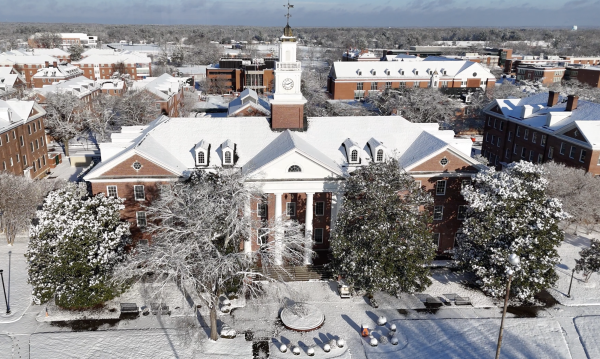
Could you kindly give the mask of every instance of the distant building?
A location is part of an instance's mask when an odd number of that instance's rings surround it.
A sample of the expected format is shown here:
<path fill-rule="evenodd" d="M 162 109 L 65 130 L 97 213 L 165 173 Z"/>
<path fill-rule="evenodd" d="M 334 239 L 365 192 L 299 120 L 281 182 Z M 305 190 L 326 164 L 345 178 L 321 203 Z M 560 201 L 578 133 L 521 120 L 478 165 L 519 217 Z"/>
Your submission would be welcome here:
<path fill-rule="evenodd" d="M 359 49 L 348 49 L 342 55 L 342 61 L 380 61 L 380 58 L 373 53 L 366 49 L 361 50 Z"/>
<path fill-rule="evenodd" d="M 565 75 L 565 67 L 556 66 L 552 65 L 539 66 L 533 65 L 528 65 L 524 64 L 517 67 L 517 72 L 516 79 L 520 81 L 520 80 L 524 80 L 538 82 L 548 85 L 555 83 L 560 83 Z"/>
<path fill-rule="evenodd" d="M 156 99 L 156 105 L 157 113 L 160 114 L 173 117 L 177 117 L 178 115 L 179 103 L 182 101 L 185 82 L 186 79 L 180 78 L 176 78 L 168 74 L 164 74 L 156 78 L 147 78 L 144 80 L 133 82 L 132 89 L 137 90 L 145 90 L 154 95 Z"/>
<path fill-rule="evenodd" d="M 577 96 L 561 97 L 559 93 L 550 91 L 550 94 L 543 93 L 522 99 L 497 99 L 485 109 L 485 126 L 482 153 L 494 166 L 501 166 L 516 161 L 524 160 L 536 163 L 555 161 L 569 166 L 582 168 L 595 175 L 600 175 L 600 104 L 579 100 Z"/>
<path fill-rule="evenodd" d="M 50 166 L 50 161 L 48 157 L 44 120 L 46 113 L 44 109 L 34 101 L 0 100 L 0 170 L 32 178 L 39 178 L 45 175 Z"/>
<path fill-rule="evenodd" d="M 120 71 L 130 75 L 131 79 L 136 80 L 141 80 L 151 76 L 151 59 L 145 55 L 129 53 L 130 54 L 106 55 L 91 55 L 81 59 L 80 61 L 72 62 L 73 65 L 78 67 L 83 71 L 83 75 L 93 80 L 110 79 L 114 73 Z"/>
<path fill-rule="evenodd" d="M 207 67 L 206 72 L 206 77 L 209 82 L 209 93 L 221 94 L 224 93 L 241 92 L 247 88 L 253 89 L 259 93 L 273 92 L 274 88 L 273 86 L 275 62 L 279 59 L 273 58 L 256 59 L 244 58 L 222 58 L 217 65 Z"/>
<path fill-rule="evenodd" d="M 86 34 L 82 33 L 60 33 L 60 35 L 62 42 L 60 45 L 65 49 L 73 45 L 80 45 L 86 48 L 95 48 L 97 45 L 98 36 L 90 36 Z M 28 45 L 32 48 L 40 48 L 40 45 L 36 39 L 42 34 L 38 33 L 31 36 L 28 40 Z"/>
<path fill-rule="evenodd" d="M 92 99 L 100 94 L 101 90 L 100 84 L 83 76 L 79 76 L 74 78 L 53 83 L 33 90 L 36 95 L 36 99 L 41 105 L 45 105 L 46 99 L 50 94 L 57 93 L 70 93 L 74 95 L 84 102 L 91 103 Z"/>
<path fill-rule="evenodd" d="M 334 100 L 343 99 L 347 100 L 354 99 L 363 99 L 373 92 L 379 93 L 386 89 L 419 87 L 424 88 L 431 87 L 443 89 L 464 89 L 464 91 L 491 88 L 495 86 L 496 77 L 480 64 L 476 62 L 434 58 L 430 57 L 420 62 L 385 61 L 375 62 L 335 62 L 330 71 L 327 84 L 327 91 Z"/>
<path fill-rule="evenodd" d="M 34 55 L 30 56 L 14 55 L 0 54 L 0 67 L 13 67 L 20 75 L 24 77 L 28 87 L 30 88 L 34 87 L 33 77 L 39 69 L 46 68 L 51 64 L 54 66 L 58 66 L 59 60 L 53 57 L 45 55 Z"/>
<path fill-rule="evenodd" d="M 18 49 L 5 52 L 4 54 L 8 55 L 21 56 L 39 56 L 37 55 L 49 56 L 59 60 L 59 62 L 69 62 L 71 61 L 70 57 L 70 53 L 58 48 L 49 49 L 45 48 L 37 48 L 33 49 Z"/>
<path fill-rule="evenodd" d="M 127 89 L 127 84 L 125 80 L 119 79 L 109 79 L 107 80 L 98 80 L 97 82 L 101 88 L 101 92 L 105 94 L 117 96 L 121 96 L 125 93 Z"/>
<path fill-rule="evenodd" d="M 37 88 L 41 88 L 44 86 L 49 85 L 56 82 L 72 79 L 83 75 L 83 71 L 79 69 L 79 68 L 68 63 L 54 63 L 43 68 L 37 70 L 37 71 L 32 78 L 33 80 L 33 87 Z"/>
<path fill-rule="evenodd" d="M 27 87 L 27 84 L 25 79 L 18 71 L 11 67 L 0 67 L 0 98 L 6 99 L 20 89 L 23 89 Z"/>
<path fill-rule="evenodd" d="M 245 89 L 240 95 L 240 96 L 228 103 L 228 117 L 253 117 L 258 116 L 267 117 L 271 116 L 271 112 L 269 103 L 259 98 L 257 93 L 251 89 Z"/>
<path fill-rule="evenodd" d="M 580 82 L 596 88 L 600 87 L 600 67 L 596 66 L 578 65 L 571 65 L 567 67 L 565 74 L 565 80 L 576 80 Z"/>

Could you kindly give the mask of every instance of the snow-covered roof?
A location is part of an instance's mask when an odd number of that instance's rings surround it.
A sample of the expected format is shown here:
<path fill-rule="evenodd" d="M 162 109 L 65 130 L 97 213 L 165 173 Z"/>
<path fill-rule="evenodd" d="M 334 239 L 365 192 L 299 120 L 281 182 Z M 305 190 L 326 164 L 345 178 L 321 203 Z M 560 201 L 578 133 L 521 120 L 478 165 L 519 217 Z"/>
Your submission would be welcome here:
<path fill-rule="evenodd" d="M 59 64 L 55 67 L 42 68 L 37 70 L 36 74 L 34 74 L 33 78 L 56 77 L 70 77 L 84 74 L 83 71 L 79 68 L 68 63 L 62 63 L 64 64 Z"/>
<path fill-rule="evenodd" d="M 68 80 L 64 80 L 54 83 L 50 85 L 46 85 L 41 88 L 36 88 L 32 89 L 34 92 L 39 93 L 46 97 L 51 93 L 64 92 L 69 92 L 81 98 L 87 95 L 91 92 L 100 88 L 98 84 L 93 80 L 91 80 L 83 76 L 79 76 Z"/>
<path fill-rule="evenodd" d="M 85 51 L 81 54 L 82 58 L 83 58 L 95 55 L 103 55 L 101 56 L 110 55 L 116 55 L 120 53 L 117 50 L 113 49 L 106 49 L 92 48 L 94 49 L 89 49 Z"/>
<path fill-rule="evenodd" d="M 120 79 L 104 79 L 100 80 L 97 80 L 97 82 L 101 87 L 104 90 L 113 90 L 124 89 L 125 83 L 125 81 Z"/>
<path fill-rule="evenodd" d="M 132 53 L 122 54 L 118 53 L 118 54 L 111 55 L 97 54 L 91 55 L 81 59 L 80 61 L 73 62 L 73 64 L 78 65 L 110 64 L 115 64 L 121 62 L 128 64 L 147 64 L 147 65 L 151 63 L 151 59 L 144 55 L 136 53 Z"/>
<path fill-rule="evenodd" d="M 51 56 L 45 55 L 34 55 L 30 56 L 16 55 L 11 55 L 2 53 L 4 54 L 0 54 L 0 64 L 26 64 L 45 65 L 46 62 L 49 62 L 51 64 L 54 62 L 60 62 L 57 58 Z"/>
<path fill-rule="evenodd" d="M 337 80 L 365 80 L 369 79 L 388 80 L 393 79 L 397 80 L 421 78 L 429 78 L 429 72 L 439 71 L 441 80 L 445 77 L 464 79 L 472 78 L 489 79 L 495 79 L 495 76 L 487 69 L 480 64 L 474 62 L 448 59 L 444 61 L 415 61 L 411 62 L 393 61 L 367 62 L 334 62 L 332 68 L 332 73 Z M 404 75 L 400 72 L 404 70 Z"/>
<path fill-rule="evenodd" d="M 197 118 L 170 118 L 163 116 L 138 133 L 138 137 L 130 142 L 111 144 L 111 156 L 105 156 L 104 149 L 101 145 L 103 162 L 97 166 L 86 176 L 86 180 L 97 178 L 124 159 L 136 154 L 163 166 L 181 176 L 187 176 L 195 167 L 194 149 L 200 141 L 211 144 L 209 158 L 219 159 L 221 144 L 228 140 L 235 144 L 237 159 L 236 165 L 253 171 L 292 149 L 296 149 L 327 167 L 347 175 L 349 166 L 343 144 L 350 137 L 359 149 L 360 163 L 365 164 L 370 161 L 371 154 L 367 144 L 373 137 L 385 144 L 386 149 L 401 156 L 408 152 L 411 159 L 418 153 L 414 144 L 419 147 L 420 141 L 431 145 L 422 154 L 428 154 L 443 144 L 457 152 L 462 152 L 464 157 L 469 158 L 471 147 L 471 139 L 455 139 L 453 131 L 439 131 L 436 124 L 420 124 L 412 123 L 399 116 L 347 117 L 324 117 L 308 119 L 308 129 L 304 132 L 277 132 L 271 130 L 269 120 L 263 117 Z M 214 159 L 209 166 L 220 166 L 220 162 Z M 402 163 L 413 163 L 407 159 Z"/>
<path fill-rule="evenodd" d="M 248 88 L 241 92 L 239 96 L 230 102 L 228 106 L 228 116 L 233 116 L 241 111 L 246 108 L 251 107 L 258 111 L 266 116 L 270 115 L 270 105 L 264 100 L 259 98 L 257 93 L 253 90 Z"/>
<path fill-rule="evenodd" d="M 572 111 L 566 111 L 567 101 L 566 97 L 560 96 L 557 104 L 551 107 L 547 107 L 548 97 L 548 93 L 540 93 L 521 99 L 497 99 L 496 103 L 505 117 L 509 119 L 516 120 L 524 126 L 536 128 L 543 132 L 554 133 L 559 133 L 565 129 L 575 126 L 579 127 L 580 131 L 583 135 L 594 148 L 600 148 L 600 104 L 595 103 L 584 100 L 579 100 L 576 109 Z M 549 121 L 549 116 L 556 120 Z"/>
<path fill-rule="evenodd" d="M 183 85 L 184 79 L 180 78 L 176 78 L 168 74 L 164 74 L 158 77 L 145 78 L 145 80 L 134 81 L 131 88 L 139 90 L 144 89 L 154 94 L 165 101 L 170 99 L 173 95 L 177 94 L 179 90 Z"/>
<path fill-rule="evenodd" d="M 28 120 L 32 120 L 38 118 L 46 113 L 44 109 L 34 101 L 6 100 L 8 101 L 0 100 L 0 133 L 6 131 L 11 128 L 15 127 L 27 122 Z M 34 107 L 38 113 L 34 116 L 29 117 Z"/>

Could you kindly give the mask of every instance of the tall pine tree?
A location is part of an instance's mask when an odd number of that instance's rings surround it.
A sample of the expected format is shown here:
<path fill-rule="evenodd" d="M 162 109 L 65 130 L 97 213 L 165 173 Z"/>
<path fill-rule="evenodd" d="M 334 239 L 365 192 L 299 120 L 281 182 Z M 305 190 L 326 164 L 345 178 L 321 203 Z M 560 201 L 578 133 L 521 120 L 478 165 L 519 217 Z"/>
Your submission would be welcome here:
<path fill-rule="evenodd" d="M 462 193 L 469 206 L 462 228 L 462 234 L 458 236 L 455 251 L 455 259 L 461 268 L 474 272 L 481 287 L 485 292 L 494 297 L 504 297 L 508 277 L 507 270 L 510 266 L 507 259 L 510 254 L 515 253 L 520 257 L 520 264 L 515 268 L 511 288 L 511 295 L 520 301 L 532 299 L 539 291 L 553 286 L 558 278 L 554 268 L 560 259 L 556 250 L 564 238 L 564 233 L 559 229 L 558 222 L 569 216 L 562 209 L 561 201 L 546 195 L 547 180 L 543 177 L 544 171 L 542 166 L 522 161 L 510 164 L 503 172 L 497 172 L 492 168 L 480 172 L 474 178 L 473 184 L 465 187 Z"/>
<path fill-rule="evenodd" d="M 431 284 L 428 265 L 434 257 L 436 249 L 431 239 L 432 234 L 429 228 L 432 218 L 428 210 L 433 201 L 429 193 L 420 188 L 413 179 L 399 168 L 397 161 L 389 160 L 383 163 L 372 163 L 353 172 L 346 182 L 343 205 L 339 213 L 331 242 L 333 254 L 332 266 L 336 272 L 344 276 L 349 283 L 366 290 L 370 293 L 380 290 L 391 293 L 421 291 Z"/>

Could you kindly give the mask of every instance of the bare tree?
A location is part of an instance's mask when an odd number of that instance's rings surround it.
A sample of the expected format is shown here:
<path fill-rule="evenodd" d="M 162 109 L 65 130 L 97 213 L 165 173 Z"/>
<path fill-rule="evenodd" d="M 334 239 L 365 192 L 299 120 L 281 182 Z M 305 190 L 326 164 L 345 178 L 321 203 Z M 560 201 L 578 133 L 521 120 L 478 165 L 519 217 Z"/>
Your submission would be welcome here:
<path fill-rule="evenodd" d="M 119 123 L 119 112 L 123 98 L 102 93 L 93 99 L 91 109 L 88 114 L 86 121 L 86 126 L 96 138 L 96 140 L 105 141 L 109 139 L 111 133 L 116 131 L 120 128 Z"/>
<path fill-rule="evenodd" d="M 146 125 L 158 117 L 156 109 L 156 98 L 150 92 L 143 90 L 131 90 L 126 92 L 120 101 L 118 109 L 119 113 L 119 126 Z"/>
<path fill-rule="evenodd" d="M 37 206 L 42 203 L 43 199 L 47 193 L 64 185 L 66 182 L 53 180 L 33 180 L 5 172 L 0 172 L 0 229 L 3 229 L 8 244 L 13 245 L 17 234 L 27 229 L 31 221 L 35 216 Z"/>
<path fill-rule="evenodd" d="M 62 44 L 62 38 L 60 34 L 59 33 L 49 32 L 44 32 L 35 37 L 35 41 L 40 47 L 45 48 L 54 48 L 59 45 Z"/>
<path fill-rule="evenodd" d="M 47 111 L 46 122 L 46 127 L 48 134 L 58 141 L 62 143 L 66 156 L 69 156 L 69 140 L 83 132 L 85 128 L 85 114 L 87 113 L 88 106 L 74 95 L 68 92 L 50 93 L 46 99 L 45 111 Z"/>
<path fill-rule="evenodd" d="M 565 221 L 566 229 L 570 228 L 575 232 L 581 228 L 589 232 L 594 229 L 600 219 L 600 189 L 598 186 L 598 179 L 591 174 L 582 169 L 566 166 L 564 164 L 553 162 L 549 162 L 544 165 L 548 182 L 548 195 L 562 200 L 564 210 L 572 216 Z"/>
<path fill-rule="evenodd" d="M 198 93 L 195 90 L 191 91 L 183 91 L 183 97 L 179 104 L 178 113 L 180 117 L 189 117 L 193 111 L 195 106 L 199 101 L 198 97 Z"/>
<path fill-rule="evenodd" d="M 402 116 L 411 122 L 418 123 L 441 123 L 449 124 L 454 117 L 456 105 L 445 95 L 435 88 L 408 88 L 404 89 L 385 90 L 379 95 L 369 93 L 368 102 L 377 107 L 381 114 L 386 116 L 396 113 Z"/>
<path fill-rule="evenodd" d="M 175 283 L 203 300 L 210 310 L 211 340 L 217 340 L 217 308 L 220 295 L 234 286 L 243 295 L 255 293 L 258 289 L 255 279 L 275 280 L 266 269 L 280 264 L 295 265 L 302 263 L 305 255 L 312 255 L 312 240 L 304 235 L 303 226 L 294 221 L 285 221 L 278 223 L 261 223 L 253 220 L 248 207 L 250 199 L 261 195 L 246 183 L 239 169 L 218 169 L 213 173 L 197 170 L 187 181 L 161 187 L 161 196 L 147 208 L 149 220 L 147 230 L 152 236 L 152 245 L 145 247 L 138 246 L 118 272 L 117 276 L 121 281 L 138 280 L 153 283 L 159 292 L 169 283 Z M 250 233 L 250 228 L 260 228 L 261 238 L 265 240 L 259 251 L 248 253 L 240 251 Z M 253 270 L 258 262 L 263 267 L 263 271 Z M 277 232 L 281 240 L 271 240 Z"/>

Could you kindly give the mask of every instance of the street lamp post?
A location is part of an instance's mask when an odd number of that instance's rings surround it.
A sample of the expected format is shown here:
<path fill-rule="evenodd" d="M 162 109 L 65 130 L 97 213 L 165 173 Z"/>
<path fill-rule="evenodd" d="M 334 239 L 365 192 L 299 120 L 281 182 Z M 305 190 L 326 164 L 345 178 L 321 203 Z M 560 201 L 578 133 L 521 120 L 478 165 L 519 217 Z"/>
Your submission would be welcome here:
<path fill-rule="evenodd" d="M 11 313 L 7 298 L 6 293 L 6 291 L 4 283 L 3 275 L 3 271 L 4 270 L 0 269 L 0 275 L 2 282 L 3 289 L 5 300 L 6 305 L 7 309 L 6 314 L 10 314 Z"/>
<path fill-rule="evenodd" d="M 572 273 L 570 281 L 570 283 L 567 296 L 568 297 L 570 298 L 571 297 L 570 295 L 573 279 L 575 271 L 575 269 L 572 269 Z"/>
<path fill-rule="evenodd" d="M 512 268 L 508 268 L 507 273 L 509 277 L 508 278 L 506 292 L 505 297 L 504 306 L 499 334 L 496 353 L 495 359 L 499 359 L 502 341 L 503 335 L 503 330 L 505 317 L 507 310 L 511 282 L 514 274 L 514 270 Z M 520 262 L 520 258 L 514 253 L 508 256 L 508 262 L 513 266 L 517 266 Z"/>

